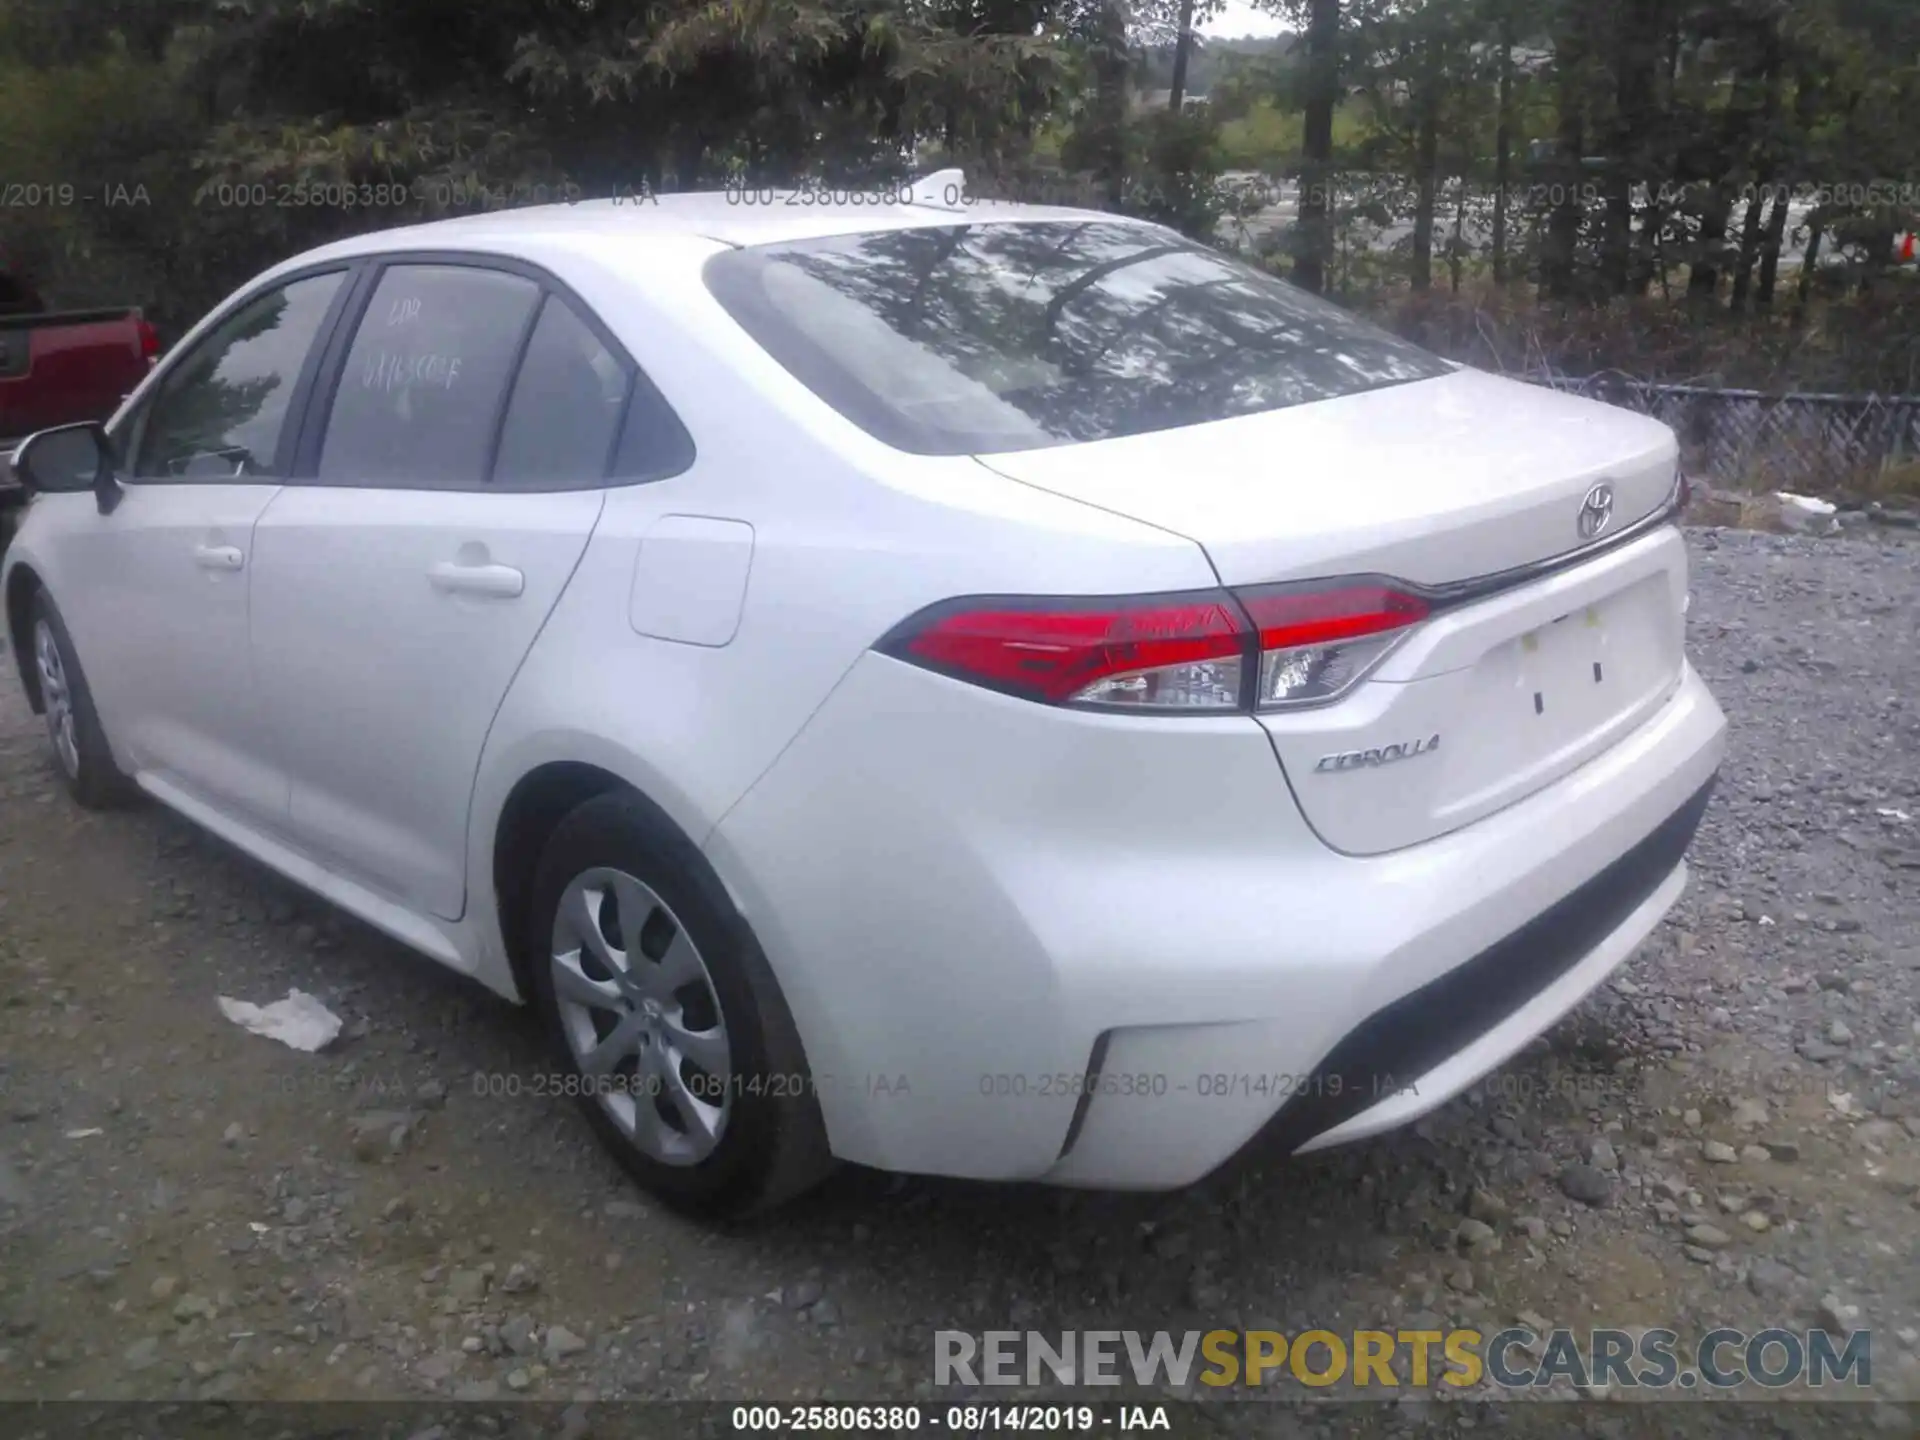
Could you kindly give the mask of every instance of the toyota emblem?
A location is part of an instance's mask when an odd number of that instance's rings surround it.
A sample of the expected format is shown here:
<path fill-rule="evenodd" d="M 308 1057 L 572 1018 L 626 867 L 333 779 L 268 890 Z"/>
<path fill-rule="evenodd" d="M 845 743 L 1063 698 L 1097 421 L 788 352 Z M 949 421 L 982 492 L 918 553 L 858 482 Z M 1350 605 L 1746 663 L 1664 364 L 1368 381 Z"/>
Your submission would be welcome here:
<path fill-rule="evenodd" d="M 1613 512 L 1614 496 L 1612 486 L 1603 482 L 1594 486 L 1587 492 L 1578 516 L 1577 526 L 1580 539 L 1590 540 L 1599 536 L 1611 522 Z"/>

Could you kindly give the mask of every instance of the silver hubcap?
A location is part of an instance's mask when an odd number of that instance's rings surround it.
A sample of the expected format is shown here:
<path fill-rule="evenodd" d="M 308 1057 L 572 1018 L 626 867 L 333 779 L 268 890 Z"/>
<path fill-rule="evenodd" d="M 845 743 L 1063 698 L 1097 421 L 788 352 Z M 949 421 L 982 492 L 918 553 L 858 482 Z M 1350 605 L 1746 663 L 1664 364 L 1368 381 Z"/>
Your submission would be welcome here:
<path fill-rule="evenodd" d="M 730 1114 L 733 1085 L 730 1047 L 715 988 L 696 946 L 671 910 L 650 887 L 622 871 L 595 868 L 576 877 L 564 890 L 555 920 L 551 951 L 552 976 L 562 1030 L 589 1091 L 638 1150 L 666 1164 L 695 1165 L 711 1154 L 722 1138 Z"/>
<path fill-rule="evenodd" d="M 46 724 L 59 763 L 67 775 L 77 779 L 80 766 L 73 701 L 58 642 L 48 623 L 40 619 L 35 627 L 35 649 Z"/>

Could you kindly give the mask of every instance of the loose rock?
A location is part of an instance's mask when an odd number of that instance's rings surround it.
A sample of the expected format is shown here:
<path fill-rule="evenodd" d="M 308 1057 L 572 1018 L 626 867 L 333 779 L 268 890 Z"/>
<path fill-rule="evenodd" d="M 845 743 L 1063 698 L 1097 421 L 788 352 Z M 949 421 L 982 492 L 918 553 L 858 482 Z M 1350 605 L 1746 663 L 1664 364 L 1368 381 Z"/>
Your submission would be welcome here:
<path fill-rule="evenodd" d="M 1596 1207 L 1604 1206 L 1611 1202 L 1614 1191 L 1614 1182 L 1604 1171 L 1590 1164 L 1574 1164 L 1563 1169 L 1559 1178 L 1560 1187 L 1567 1196 L 1583 1204 Z"/>

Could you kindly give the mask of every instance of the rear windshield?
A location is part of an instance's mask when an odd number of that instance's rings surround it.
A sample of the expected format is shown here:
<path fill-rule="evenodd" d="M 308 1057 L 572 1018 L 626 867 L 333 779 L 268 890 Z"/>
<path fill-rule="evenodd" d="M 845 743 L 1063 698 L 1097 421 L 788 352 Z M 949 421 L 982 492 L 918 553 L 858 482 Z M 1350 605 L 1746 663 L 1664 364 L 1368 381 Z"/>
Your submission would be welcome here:
<path fill-rule="evenodd" d="M 1338 307 L 1235 260 L 1153 226 L 1117 221 L 968 224 L 861 234 L 733 250 L 708 261 L 705 280 L 718 301 L 782 365 L 847 418 L 895 448 L 926 455 L 1009 452 L 1163 430 L 1287 407 L 1449 373 L 1447 363 Z"/>

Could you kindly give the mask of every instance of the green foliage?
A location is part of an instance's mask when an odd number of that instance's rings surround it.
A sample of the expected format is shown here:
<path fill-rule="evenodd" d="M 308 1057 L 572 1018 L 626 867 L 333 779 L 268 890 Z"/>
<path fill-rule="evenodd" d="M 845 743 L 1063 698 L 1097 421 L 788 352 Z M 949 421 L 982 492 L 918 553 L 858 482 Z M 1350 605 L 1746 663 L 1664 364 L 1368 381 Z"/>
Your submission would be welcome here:
<path fill-rule="evenodd" d="M 578 0 L 493 0 L 144 0 L 0 0 L 0 180 L 40 176 L 86 189 L 98 175 L 138 174 L 154 197 L 144 213 L 118 217 L 94 205 L 0 216 L 5 254 L 62 302 L 137 298 L 170 316 L 191 317 L 267 261 L 347 233 L 511 204 L 718 184 L 734 176 L 768 184 L 820 178 L 853 184 L 901 175 L 930 140 L 950 153 L 989 159 L 1020 147 L 1057 107 L 1075 40 L 1046 7 L 1021 0 Z M 132 246 L 123 263 L 96 263 L 123 238 Z"/>
<path fill-rule="evenodd" d="M 1299 158 L 1303 135 L 1301 116 L 1296 109 L 1285 109 L 1277 99 L 1263 96 L 1254 100 L 1243 113 L 1230 118 L 1214 108 L 1220 119 L 1220 143 L 1225 169 L 1267 172 L 1290 168 Z M 1358 97 L 1341 102 L 1334 111 L 1333 134 L 1335 155 L 1352 157 L 1374 131 L 1372 110 L 1365 100 Z"/>
<path fill-rule="evenodd" d="M 1299 39 L 1188 42 L 1186 90 L 1209 101 L 1174 115 L 1145 101 L 1169 87 L 1182 23 L 1213 12 L 1209 0 L 821 0 L 121 0 L 0 0 L 0 180 L 53 198 L 0 210 L 0 257 L 57 305 L 138 302 L 175 331 L 264 264 L 338 235 L 510 205 L 744 181 L 867 184 L 959 162 L 992 192 L 1116 208 L 1243 244 L 1281 270 L 1310 259 L 1328 290 L 1357 299 L 1398 295 L 1411 281 L 1469 290 L 1498 263 L 1511 290 L 1529 280 L 1564 304 L 1621 314 L 1620 302 L 1687 297 L 1695 318 L 1776 304 L 1774 324 L 1812 326 L 1834 296 L 1901 298 L 1894 237 L 1920 220 L 1920 5 L 1904 0 L 1260 0 L 1299 28 L 1317 13 L 1332 65 L 1316 70 Z M 1275 230 L 1276 198 L 1305 172 L 1330 203 L 1325 225 Z M 1323 154 L 1306 155 L 1311 76 L 1332 74 L 1312 112 L 1332 130 Z M 1741 195 L 1791 191 L 1792 215 L 1746 211 Z M 1801 280 L 1791 246 L 1811 231 L 1821 264 Z M 1266 188 L 1221 183 L 1225 170 L 1267 176 Z"/>
<path fill-rule="evenodd" d="M 193 184 L 192 160 L 200 133 L 178 89 L 176 71 L 115 45 L 41 68 L 0 53 L 0 182 L 13 192 L 0 212 L 0 264 L 31 282 L 50 306 L 74 307 L 123 302 L 135 296 L 164 311 L 163 297 L 183 283 L 191 285 L 217 257 L 184 250 Z"/>
<path fill-rule="evenodd" d="M 1129 131 L 1129 184 L 1120 208 L 1197 237 L 1213 237 L 1226 206 L 1217 184 L 1223 164 L 1217 128 L 1205 105 L 1177 112 L 1151 111 L 1135 119 Z"/>
<path fill-rule="evenodd" d="M 1188 93 L 1218 103 L 1218 91 L 1249 72 L 1272 72 L 1286 65 L 1291 36 L 1264 38 L 1203 38 L 1193 46 L 1187 76 Z M 1144 92 L 1170 88 L 1175 47 L 1171 37 L 1140 45 L 1137 67 L 1137 83 Z"/>

